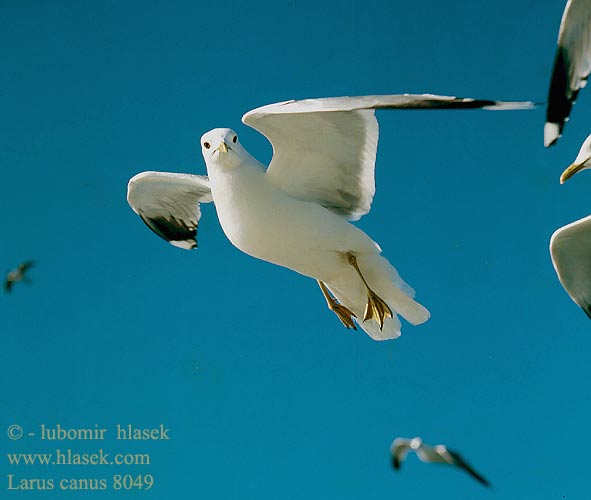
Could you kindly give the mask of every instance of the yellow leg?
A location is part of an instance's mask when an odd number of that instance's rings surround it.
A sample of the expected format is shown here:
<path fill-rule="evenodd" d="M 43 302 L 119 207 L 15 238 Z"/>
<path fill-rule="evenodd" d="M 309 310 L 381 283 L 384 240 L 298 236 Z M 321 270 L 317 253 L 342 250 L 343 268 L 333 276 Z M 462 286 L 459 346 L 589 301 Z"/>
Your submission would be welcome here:
<path fill-rule="evenodd" d="M 393 317 L 392 311 L 388 305 L 369 287 L 364 277 L 359 268 L 356 256 L 349 252 L 346 254 L 349 264 L 356 270 L 366 287 L 368 299 L 365 310 L 363 321 L 370 319 L 376 320 L 379 324 L 382 331 L 384 323 L 386 317 Z"/>
<path fill-rule="evenodd" d="M 357 316 L 349 310 L 349 309 L 342 305 L 338 303 L 336 299 L 331 296 L 325 284 L 322 281 L 318 280 L 317 281 L 327 302 L 328 308 L 335 313 L 344 326 L 348 329 L 353 328 L 351 329 L 357 330 L 352 318 Z"/>

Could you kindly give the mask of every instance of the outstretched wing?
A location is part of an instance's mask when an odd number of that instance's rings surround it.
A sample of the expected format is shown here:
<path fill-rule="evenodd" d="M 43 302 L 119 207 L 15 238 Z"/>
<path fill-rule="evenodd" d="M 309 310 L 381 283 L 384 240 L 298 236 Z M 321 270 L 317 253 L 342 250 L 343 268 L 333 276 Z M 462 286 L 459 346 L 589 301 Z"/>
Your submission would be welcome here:
<path fill-rule="evenodd" d="M 375 191 L 374 172 L 379 130 L 375 114 L 375 109 L 521 109 L 534 107 L 532 103 L 512 103 L 432 95 L 380 95 L 356 97 L 344 97 L 287 101 L 261 107 L 244 114 L 242 121 L 262 133 L 271 142 L 274 152 L 267 174 L 274 183 L 292 197 L 307 201 L 313 201 L 350 220 L 357 220 L 369 211 Z"/>
<path fill-rule="evenodd" d="M 410 449 L 410 440 L 403 438 L 396 438 L 392 443 L 390 448 L 391 456 L 391 461 L 392 465 L 395 470 L 399 470 L 403 461 L 405 460 L 407 454 Z"/>
<path fill-rule="evenodd" d="M 213 201 L 208 178 L 203 176 L 175 173 L 153 172 L 143 172 L 130 179 L 128 186 L 127 200 L 131 207 L 141 218 L 150 229 L 176 247 L 187 249 L 192 249 L 197 247 L 196 237 L 199 220 L 201 216 L 199 203 Z"/>
<path fill-rule="evenodd" d="M 490 487 L 490 482 L 469 465 L 458 453 L 451 450 L 447 449 L 447 453 L 450 455 L 454 462 L 454 464 L 464 470 L 480 483 L 486 487 Z"/>
<path fill-rule="evenodd" d="M 18 270 L 22 273 L 24 273 L 29 269 L 33 267 L 34 267 L 35 263 L 34 261 L 25 261 L 18 266 Z"/>
<path fill-rule="evenodd" d="M 591 215 L 558 229 L 552 236 L 550 242 L 550 251 L 553 265 L 561 283 L 574 302 L 582 308 L 589 318 L 591 318 Z"/>
<path fill-rule="evenodd" d="M 591 0 L 568 0 L 562 18 L 559 31 L 558 42 L 550 85 L 547 110 L 547 116 L 544 131 L 544 145 L 548 147 L 555 143 L 560 136 L 571 111 L 572 106 L 580 89 L 584 87 L 591 70 Z"/>

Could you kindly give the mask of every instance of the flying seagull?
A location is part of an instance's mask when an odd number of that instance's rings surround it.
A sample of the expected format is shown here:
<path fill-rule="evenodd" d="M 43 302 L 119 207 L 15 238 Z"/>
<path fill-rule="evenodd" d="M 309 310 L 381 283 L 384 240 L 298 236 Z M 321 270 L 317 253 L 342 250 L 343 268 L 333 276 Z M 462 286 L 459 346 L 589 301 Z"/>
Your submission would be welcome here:
<path fill-rule="evenodd" d="M 544 143 L 546 147 L 553 145 L 561 135 L 566 121 L 568 121 L 572 106 L 577 97 L 579 90 L 585 86 L 591 70 L 591 0 L 568 0 L 564 10 L 559 30 L 557 47 L 549 90 L 546 121 L 544 129 Z"/>
<path fill-rule="evenodd" d="M 14 284 L 21 281 L 30 284 L 31 282 L 29 278 L 26 275 L 27 270 L 34 266 L 34 261 L 27 261 L 22 263 L 14 269 L 8 272 L 5 279 L 4 288 L 6 292 L 11 292 L 12 288 Z"/>
<path fill-rule="evenodd" d="M 591 215 L 557 229 L 550 239 L 550 251 L 553 264 L 559 279 L 561 283 L 574 302 L 580 306 L 590 319 L 591 317 Z M 567 168 L 561 176 L 561 184 L 578 172 L 591 167 L 591 134 L 584 142 L 574 163 Z"/>
<path fill-rule="evenodd" d="M 401 438 L 397 438 L 392 442 L 390 450 L 391 454 L 392 465 L 395 470 L 399 470 L 409 451 L 414 451 L 422 462 L 433 463 L 440 463 L 455 466 L 465 471 L 480 483 L 486 487 L 490 487 L 490 482 L 477 472 L 457 453 L 442 445 L 431 446 L 424 444 L 420 437 L 416 437 L 411 439 Z"/>
<path fill-rule="evenodd" d="M 358 324 L 375 340 L 393 339 L 400 335 L 399 314 L 412 324 L 421 324 L 429 318 L 429 311 L 413 299 L 414 293 L 384 257 L 378 244 L 347 220 L 357 220 L 369 211 L 375 190 L 374 171 L 378 137 L 378 123 L 375 117 L 375 109 L 521 109 L 533 107 L 532 103 L 499 102 L 431 95 L 406 95 L 394 95 L 293 100 L 260 107 L 245 114 L 241 121 L 262 133 L 272 143 L 274 155 L 267 169 L 244 149 L 233 129 L 215 128 L 201 137 L 201 147 L 209 176 L 152 172 L 139 173 L 128 182 L 128 201 L 132 208 L 154 232 L 177 247 L 191 249 L 197 246 L 196 237 L 200 214 L 199 204 L 213 201 L 224 233 L 237 248 L 251 256 L 285 267 L 317 280 L 328 306 L 346 327 L 355 329 Z M 294 313 L 287 305 L 284 312 L 287 318 Z"/>

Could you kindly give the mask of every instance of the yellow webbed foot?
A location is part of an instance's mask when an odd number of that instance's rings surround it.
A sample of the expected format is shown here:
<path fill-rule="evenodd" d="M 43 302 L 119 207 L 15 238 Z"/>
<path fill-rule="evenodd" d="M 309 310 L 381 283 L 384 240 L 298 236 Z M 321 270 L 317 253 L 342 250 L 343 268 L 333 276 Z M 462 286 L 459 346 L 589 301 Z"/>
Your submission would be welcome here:
<path fill-rule="evenodd" d="M 357 316 L 346 307 L 341 304 L 339 304 L 337 300 L 331 296 L 325 284 L 317 279 L 317 281 L 327 302 L 328 308 L 335 313 L 343 325 L 348 329 L 352 329 L 357 330 L 353 318 Z"/>
<path fill-rule="evenodd" d="M 381 331 L 383 328 L 384 322 L 386 317 L 393 318 L 393 313 L 389 306 L 376 294 L 369 288 L 367 289 L 368 299 L 365 310 L 363 321 L 370 319 L 376 320 L 380 326 Z"/>

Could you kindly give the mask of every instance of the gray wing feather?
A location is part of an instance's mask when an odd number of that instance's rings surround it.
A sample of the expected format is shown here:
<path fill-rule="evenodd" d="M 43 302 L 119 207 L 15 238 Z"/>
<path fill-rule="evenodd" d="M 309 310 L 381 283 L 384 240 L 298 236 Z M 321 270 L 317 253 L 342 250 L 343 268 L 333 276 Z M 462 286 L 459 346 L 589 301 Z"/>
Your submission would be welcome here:
<path fill-rule="evenodd" d="M 201 214 L 199 203 L 213 201 L 208 178 L 204 176 L 158 172 L 144 172 L 135 176 L 129 181 L 127 199 L 131 207 L 152 231 L 175 246 L 186 249 L 192 249 L 197 247 L 197 230 Z"/>
<path fill-rule="evenodd" d="M 404 461 L 410 449 L 409 445 L 410 441 L 409 439 L 401 438 L 396 438 L 392 443 L 390 448 L 391 456 L 391 464 L 395 470 L 399 470 L 403 461 Z"/>
<path fill-rule="evenodd" d="M 297 199 L 316 202 L 343 217 L 353 221 L 369 212 L 375 191 L 374 173 L 379 131 L 377 121 L 374 114 L 376 109 L 424 110 L 431 109 L 467 109 L 482 108 L 494 110 L 529 109 L 535 105 L 530 102 L 506 102 L 424 94 L 404 94 L 400 95 L 375 95 L 355 97 L 343 97 L 286 101 L 257 108 L 245 114 L 241 121 L 262 133 L 272 143 L 274 155 L 267 172 L 271 180 L 286 193 Z"/>
<path fill-rule="evenodd" d="M 575 303 L 576 302 L 591 319 L 591 215 L 558 229 L 551 237 L 550 250 L 552 261 L 560 282 Z"/>

